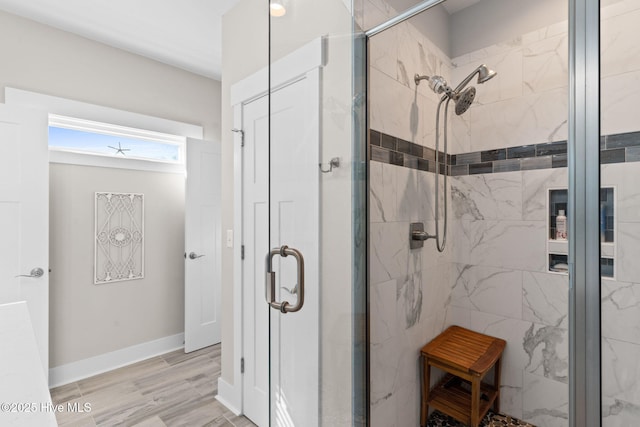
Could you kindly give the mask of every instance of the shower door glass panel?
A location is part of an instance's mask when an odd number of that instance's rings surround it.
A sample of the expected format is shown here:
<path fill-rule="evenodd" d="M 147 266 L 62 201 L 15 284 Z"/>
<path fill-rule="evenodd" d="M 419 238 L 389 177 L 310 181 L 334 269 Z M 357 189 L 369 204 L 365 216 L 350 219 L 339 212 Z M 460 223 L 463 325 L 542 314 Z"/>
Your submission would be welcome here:
<path fill-rule="evenodd" d="M 504 0 L 479 2 L 462 9 L 447 1 L 369 39 L 370 209 L 370 299 L 371 348 L 371 418 L 392 425 L 419 425 L 420 413 L 420 348 L 452 324 L 506 340 L 507 344 L 502 361 L 500 411 L 538 426 L 569 426 L 569 351 L 567 241 L 557 237 L 556 224 L 561 210 L 567 211 L 568 31 L 567 2 L 516 2 Z M 422 222 L 428 234 L 435 234 L 437 215 L 442 234 L 445 196 L 448 203 L 448 237 L 444 252 L 439 252 L 433 239 L 426 240 L 422 248 L 410 250 L 408 238 L 411 223 Z M 374 25 L 398 2 L 364 1 L 365 21 Z M 447 114 L 441 107 L 439 128 L 435 125 L 442 93 L 435 93 L 444 80 L 452 92 L 461 91 L 451 102 Z M 471 86 L 478 90 L 468 110 L 457 108 Z M 444 114 L 448 116 L 448 156 L 444 156 Z M 448 173 L 446 197 L 443 179 L 436 180 L 436 173 Z M 498 74 L 487 81 L 483 63 Z"/>
<path fill-rule="evenodd" d="M 601 120 L 600 161 L 601 182 L 600 201 L 601 290 L 602 398 L 602 427 L 637 425 L 640 419 L 640 301 L 640 207 L 640 118 L 637 105 L 640 88 L 640 53 L 637 42 L 640 38 L 640 1 L 601 2 L 601 102 L 600 106 Z"/>
<path fill-rule="evenodd" d="M 362 188 L 364 184 L 363 163 L 365 144 L 355 100 L 361 99 L 361 56 L 359 45 L 362 41 L 356 28 L 350 2 L 339 0 L 271 0 L 270 4 L 269 31 L 270 54 L 269 69 L 269 242 L 267 296 L 271 308 L 269 318 L 269 399 L 269 418 L 271 426 L 359 425 L 365 423 L 364 410 L 365 395 L 364 330 L 365 308 L 364 277 L 364 228 L 366 211 Z"/>

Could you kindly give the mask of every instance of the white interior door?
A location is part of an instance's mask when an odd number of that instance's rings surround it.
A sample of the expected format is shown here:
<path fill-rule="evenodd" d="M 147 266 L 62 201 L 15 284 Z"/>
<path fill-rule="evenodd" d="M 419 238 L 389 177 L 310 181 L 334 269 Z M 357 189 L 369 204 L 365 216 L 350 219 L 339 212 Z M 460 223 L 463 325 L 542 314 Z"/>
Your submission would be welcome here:
<path fill-rule="evenodd" d="M 242 151 L 243 183 L 242 233 L 245 257 L 243 263 L 243 351 L 244 359 L 243 392 L 243 412 L 259 426 L 318 426 L 319 355 L 318 351 L 319 315 L 318 263 L 319 241 L 318 98 L 318 71 L 303 78 L 283 86 L 271 94 L 271 149 L 269 149 L 269 99 L 265 96 L 242 106 L 242 125 L 244 133 L 244 147 Z M 298 312 L 285 314 L 269 309 L 265 299 L 265 258 L 270 249 L 286 245 L 301 251 L 305 261 L 305 300 L 303 308 Z M 299 293 L 296 262 L 292 257 L 284 258 L 277 256 L 273 260 L 273 269 L 276 273 L 276 300 L 296 304 Z"/>
<path fill-rule="evenodd" d="M 304 304 L 300 311 L 284 313 L 275 309 L 270 309 L 270 425 L 286 427 L 295 426 L 313 427 L 319 425 L 319 180 L 319 71 L 306 73 L 305 78 L 277 89 L 271 94 L 270 161 L 270 248 L 279 248 L 285 245 L 300 252 L 304 258 L 303 278 L 299 277 L 298 264 L 293 256 L 275 256 L 272 268 L 276 275 L 275 301 L 297 304 L 304 278 Z"/>
<path fill-rule="evenodd" d="M 185 218 L 185 352 L 190 352 L 220 342 L 221 244 L 221 224 L 220 220 L 221 204 L 220 145 L 214 142 L 189 139 L 187 143 L 187 168 Z"/>
<path fill-rule="evenodd" d="M 48 225 L 49 200 L 48 177 L 48 118 L 47 113 L 0 104 L 0 225 L 3 237 L 0 241 L 0 304 L 26 300 L 45 376 L 48 379 L 48 319 L 49 311 L 48 280 L 49 276 L 48 267 L 49 234 Z"/>
<path fill-rule="evenodd" d="M 267 426 L 269 417 L 269 315 L 264 292 L 265 275 L 264 262 L 267 249 L 269 245 L 268 160 L 268 97 L 262 97 L 242 106 L 242 126 L 244 133 L 244 145 L 242 149 L 242 232 L 244 251 L 244 257 L 242 261 L 243 299 L 243 354 L 244 362 L 243 385 L 243 413 L 259 426 Z"/>

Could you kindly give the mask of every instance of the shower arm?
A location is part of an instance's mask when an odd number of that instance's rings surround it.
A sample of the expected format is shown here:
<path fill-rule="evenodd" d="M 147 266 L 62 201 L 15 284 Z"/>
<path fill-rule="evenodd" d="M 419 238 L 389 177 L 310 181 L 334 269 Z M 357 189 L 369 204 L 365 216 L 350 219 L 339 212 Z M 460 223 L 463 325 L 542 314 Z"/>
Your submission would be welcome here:
<path fill-rule="evenodd" d="M 417 87 L 417 85 L 419 85 L 421 80 L 425 80 L 429 81 L 430 80 L 430 76 L 424 75 L 420 75 L 416 73 L 414 76 L 414 81 Z"/>

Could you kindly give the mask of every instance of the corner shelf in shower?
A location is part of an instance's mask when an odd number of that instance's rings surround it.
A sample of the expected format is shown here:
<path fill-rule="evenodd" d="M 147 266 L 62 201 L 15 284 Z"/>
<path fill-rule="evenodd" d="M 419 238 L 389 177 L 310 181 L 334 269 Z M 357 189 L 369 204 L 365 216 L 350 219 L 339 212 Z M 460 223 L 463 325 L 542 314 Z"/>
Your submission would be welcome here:
<path fill-rule="evenodd" d="M 568 274 L 565 267 L 568 263 L 568 240 L 560 240 L 554 239 L 555 233 L 555 223 L 559 210 L 564 210 L 569 217 L 570 213 L 567 210 L 567 190 L 563 188 L 557 189 L 548 189 L 547 241 L 547 259 L 548 271 L 555 274 Z M 617 225 L 615 219 L 615 187 L 602 187 L 601 192 L 601 274 L 603 278 L 611 279 L 615 277 L 615 263 L 616 253 L 615 230 Z"/>
<path fill-rule="evenodd" d="M 550 254 L 567 255 L 568 253 L 568 240 L 554 240 L 550 239 L 547 243 Z M 615 244 L 611 242 L 612 243 L 601 242 L 601 256 L 604 258 L 615 258 Z"/>

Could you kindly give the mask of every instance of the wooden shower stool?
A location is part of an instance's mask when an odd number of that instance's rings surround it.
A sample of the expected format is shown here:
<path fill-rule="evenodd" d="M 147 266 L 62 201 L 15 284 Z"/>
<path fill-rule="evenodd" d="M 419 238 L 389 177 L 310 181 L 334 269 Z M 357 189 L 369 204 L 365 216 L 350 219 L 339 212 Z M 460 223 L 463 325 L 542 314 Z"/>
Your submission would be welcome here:
<path fill-rule="evenodd" d="M 458 326 L 451 326 L 421 349 L 423 361 L 423 373 L 421 415 L 421 427 L 426 425 L 429 405 L 442 412 L 471 427 L 477 427 L 489 409 L 493 404 L 495 412 L 499 412 L 499 402 L 501 357 L 506 344 L 504 340 L 468 330 Z M 430 391 L 430 372 L 432 366 L 447 371 L 447 375 Z M 493 386 L 483 383 L 482 379 L 495 364 Z"/>

